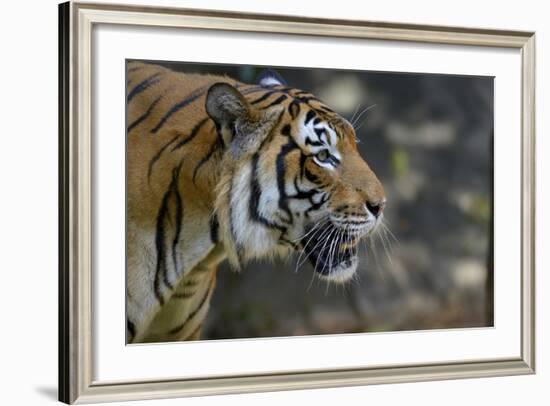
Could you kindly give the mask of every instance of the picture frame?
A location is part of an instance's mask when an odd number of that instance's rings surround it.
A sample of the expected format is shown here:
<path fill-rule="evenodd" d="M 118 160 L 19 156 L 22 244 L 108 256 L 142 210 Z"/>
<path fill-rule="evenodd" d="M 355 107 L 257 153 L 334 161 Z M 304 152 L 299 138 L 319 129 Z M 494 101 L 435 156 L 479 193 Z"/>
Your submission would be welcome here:
<path fill-rule="evenodd" d="M 534 121 L 535 105 L 535 33 L 528 32 L 414 25 L 409 24 L 325 19 L 201 10 L 70 2 L 59 5 L 59 332 L 59 400 L 66 403 L 99 402 L 314 388 L 465 378 L 530 374 L 535 372 L 535 127 Z M 92 143 L 94 75 L 91 68 L 94 49 L 93 31 L 98 25 L 162 27 L 176 29 L 188 28 L 210 31 L 275 34 L 414 43 L 512 49 L 519 51 L 521 60 L 521 89 L 520 168 L 521 230 L 520 263 L 520 323 L 518 356 L 490 359 L 466 359 L 446 362 L 338 367 L 248 374 L 185 378 L 101 381 L 95 379 L 93 371 L 96 347 L 93 338 L 93 278 L 92 254 L 94 219 L 92 166 L 96 164 Z"/>

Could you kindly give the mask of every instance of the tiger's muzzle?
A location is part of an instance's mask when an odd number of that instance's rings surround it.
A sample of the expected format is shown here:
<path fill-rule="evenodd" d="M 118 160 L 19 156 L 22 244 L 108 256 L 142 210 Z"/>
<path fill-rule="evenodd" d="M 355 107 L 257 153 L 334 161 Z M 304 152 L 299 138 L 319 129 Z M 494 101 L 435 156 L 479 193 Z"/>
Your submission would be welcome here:
<path fill-rule="evenodd" d="M 385 198 L 378 206 L 378 210 L 374 210 L 372 205 L 367 204 L 363 213 L 357 211 L 352 215 L 348 214 L 344 215 L 340 209 L 329 215 L 324 222 L 320 222 L 321 226 L 310 225 L 306 227 L 306 235 L 310 236 L 302 247 L 305 254 L 312 264 L 315 270 L 322 279 L 342 283 L 350 279 L 356 271 L 358 263 L 358 250 L 360 240 L 375 230 L 380 220 L 385 203 Z"/>
<path fill-rule="evenodd" d="M 358 242 L 365 232 L 357 232 L 345 227 L 338 226 L 331 221 L 327 221 L 325 225 L 312 234 L 303 247 L 305 254 L 320 277 L 329 281 L 344 282 L 350 279 L 356 271 L 358 262 L 357 256 Z M 311 231 L 312 227 L 310 227 L 307 232 Z"/>

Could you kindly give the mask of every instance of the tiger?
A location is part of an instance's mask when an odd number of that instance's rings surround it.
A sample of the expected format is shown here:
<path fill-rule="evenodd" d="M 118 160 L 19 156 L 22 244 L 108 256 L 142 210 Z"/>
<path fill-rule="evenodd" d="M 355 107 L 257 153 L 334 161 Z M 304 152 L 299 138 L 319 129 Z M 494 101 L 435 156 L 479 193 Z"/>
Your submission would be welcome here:
<path fill-rule="evenodd" d="M 329 282 L 344 283 L 352 278 L 358 267 L 358 241 L 373 232 L 381 220 L 386 201 L 383 185 L 358 152 L 356 135 L 352 125 L 310 92 L 290 87 L 275 70 L 267 69 L 254 84 L 243 83 L 228 76 L 179 72 L 145 61 L 128 61 L 126 65 L 127 163 L 127 248 L 126 343 L 140 343 L 199 340 L 216 283 L 216 269 L 226 259 L 237 271 L 250 260 L 286 257 L 298 251 L 308 258 L 314 268 L 314 274 Z"/>

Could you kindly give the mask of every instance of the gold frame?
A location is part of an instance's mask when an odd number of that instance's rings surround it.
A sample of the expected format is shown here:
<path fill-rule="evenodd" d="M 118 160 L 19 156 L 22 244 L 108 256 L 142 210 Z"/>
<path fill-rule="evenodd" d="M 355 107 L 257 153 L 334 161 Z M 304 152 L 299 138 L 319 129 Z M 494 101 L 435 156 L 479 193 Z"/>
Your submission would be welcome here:
<path fill-rule="evenodd" d="M 531 32 L 506 31 L 345 20 L 338 20 L 201 10 L 96 4 L 70 2 L 59 5 L 59 71 L 60 181 L 59 216 L 60 220 L 59 323 L 59 400 L 68 403 L 82 403 L 299 389 L 480 377 L 531 374 L 535 372 L 535 308 L 534 304 L 535 246 L 535 34 Z M 91 161 L 91 35 L 94 24 L 116 24 L 276 33 L 340 37 L 515 48 L 521 50 L 521 127 L 522 146 L 521 177 L 522 200 L 521 205 L 521 355 L 517 358 L 433 364 L 401 365 L 355 369 L 341 369 L 193 379 L 176 379 L 158 381 L 105 383 L 92 381 L 91 292 Z"/>

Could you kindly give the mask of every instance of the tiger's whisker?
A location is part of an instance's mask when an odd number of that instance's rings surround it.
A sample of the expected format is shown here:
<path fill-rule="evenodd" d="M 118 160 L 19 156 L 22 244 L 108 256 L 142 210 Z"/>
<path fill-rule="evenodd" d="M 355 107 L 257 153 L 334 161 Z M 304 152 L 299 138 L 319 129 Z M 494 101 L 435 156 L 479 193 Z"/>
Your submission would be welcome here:
<path fill-rule="evenodd" d="M 300 241 L 306 237 L 310 234 L 316 229 L 322 225 L 326 224 L 330 219 L 328 218 L 330 217 L 325 217 L 323 218 L 314 224 L 314 226 L 307 232 L 301 236 L 296 238 L 296 239 L 291 240 L 292 242 L 296 242 Z"/>
<path fill-rule="evenodd" d="M 370 106 L 369 106 L 363 110 L 359 116 L 358 116 L 354 122 L 353 126 L 355 131 L 358 132 L 362 126 L 364 124 L 365 120 L 362 121 L 359 126 L 356 127 L 356 125 L 359 121 L 363 115 L 365 113 L 378 105 L 374 104 Z"/>
<path fill-rule="evenodd" d="M 337 253 L 336 251 L 339 245 L 340 240 L 342 233 L 342 229 L 338 228 L 332 242 L 329 247 L 328 257 L 329 259 L 328 266 L 328 270 L 329 274 L 331 271 L 330 267 L 333 265 L 335 256 Z M 331 280 L 329 278 L 327 281 L 327 285 L 325 294 L 327 294 L 329 290 Z M 324 271 L 324 266 L 322 271 L 323 273 Z M 327 265 L 326 262 L 325 265 Z"/>
<path fill-rule="evenodd" d="M 300 262 L 298 262 L 297 267 L 301 266 L 309 257 L 315 250 L 323 241 L 322 237 L 327 237 L 327 233 L 331 231 L 331 229 L 325 229 L 319 236 L 317 244 L 312 249 L 310 254 L 307 254 L 305 258 Z M 314 236 L 310 236 L 312 237 L 308 240 L 308 242 L 304 247 L 301 254 L 299 259 L 301 258 L 303 253 L 305 253 L 305 249 Z"/>
<path fill-rule="evenodd" d="M 395 235 L 393 233 L 387 224 L 387 222 L 385 221 L 381 221 L 380 225 L 385 231 L 389 233 L 389 235 L 393 238 L 396 243 L 399 243 L 399 241 Z"/>
<path fill-rule="evenodd" d="M 356 107 L 352 116 L 349 121 L 351 125 L 352 122 L 353 123 L 355 118 L 358 111 L 361 106 L 361 103 L 359 103 Z M 353 124 L 352 125 L 353 127 Z"/>
<path fill-rule="evenodd" d="M 357 123 L 366 112 L 373 108 L 377 106 L 377 104 L 373 104 L 373 105 L 365 107 L 353 122 L 352 125 L 357 132 L 358 128 L 356 130 L 356 125 Z"/>
<path fill-rule="evenodd" d="M 388 249 L 386 240 L 384 238 L 382 234 L 383 233 L 377 233 L 377 235 L 381 242 L 387 258 L 390 264 L 394 264 L 392 262 L 391 256 Z"/>
<path fill-rule="evenodd" d="M 322 257 L 325 250 L 328 242 L 330 246 L 330 244 L 329 242 L 332 236 L 337 230 L 338 229 L 331 229 L 329 234 L 326 237 L 323 244 L 316 262 L 314 269 L 314 271 L 317 271 L 317 267 L 319 263 L 319 259 Z"/>
<path fill-rule="evenodd" d="M 306 247 L 309 245 L 309 244 L 320 231 L 323 230 L 321 226 L 319 225 L 320 226 L 316 228 L 313 233 L 308 236 L 309 237 L 306 242 L 302 247 L 300 251 L 300 258 L 305 252 Z M 323 225 L 327 222 L 321 224 L 323 224 Z"/>
<path fill-rule="evenodd" d="M 324 242 L 324 244 L 318 257 L 317 258 L 313 271 L 312 276 L 309 287 L 308 286 L 308 291 L 311 286 L 315 275 L 317 271 L 317 269 L 319 262 L 320 257 L 321 257 L 327 242 L 328 242 L 328 237 L 336 230 L 334 229 L 330 229 L 330 231 L 327 237 L 323 242 Z"/>

